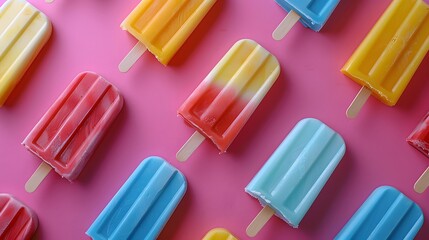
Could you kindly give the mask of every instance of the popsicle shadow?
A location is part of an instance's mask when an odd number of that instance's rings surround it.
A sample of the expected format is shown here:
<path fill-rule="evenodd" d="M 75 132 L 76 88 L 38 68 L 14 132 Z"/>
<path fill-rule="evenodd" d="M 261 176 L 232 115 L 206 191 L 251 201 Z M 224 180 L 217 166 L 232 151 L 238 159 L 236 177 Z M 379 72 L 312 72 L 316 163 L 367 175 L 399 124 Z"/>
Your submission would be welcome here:
<path fill-rule="evenodd" d="M 30 83 L 35 73 L 35 72 L 39 70 L 40 66 L 44 61 L 48 61 L 47 55 L 50 53 L 51 49 L 50 45 L 55 41 L 56 35 L 55 30 L 53 30 L 50 38 L 43 48 L 41 50 L 38 55 L 24 74 L 21 79 L 12 92 L 9 96 L 3 107 L 7 108 L 11 107 L 15 105 L 21 100 L 21 96 L 25 93 L 24 92 L 28 90 Z"/>
<path fill-rule="evenodd" d="M 40 240 L 44 239 L 41 233 L 40 227 L 41 228 L 39 224 L 38 230 L 37 228 L 36 232 L 31 239 L 32 240 Z"/>
<path fill-rule="evenodd" d="M 425 220 L 422 227 L 421 228 L 417 234 L 415 239 L 427 239 L 427 236 L 429 236 L 429 230 L 428 226 L 429 224 L 426 220 L 425 218 Z M 427 215 L 427 213 L 423 213 L 425 214 L 426 217 Z"/>
<path fill-rule="evenodd" d="M 429 90 L 429 67 L 428 69 L 429 63 L 429 54 L 426 54 L 425 58 L 424 58 L 419 67 L 415 73 L 406 89 L 398 102 L 397 107 L 400 111 L 405 112 L 410 112 L 414 110 L 418 106 L 417 101 L 427 101 L 427 96 L 426 94 Z"/>
<path fill-rule="evenodd" d="M 319 222 L 324 222 L 324 218 L 328 212 L 336 212 L 331 209 L 335 209 L 334 200 L 338 198 L 340 194 L 342 188 L 347 187 L 347 181 L 349 177 L 349 173 L 352 171 L 354 159 L 347 149 L 343 158 L 331 176 L 315 201 L 302 221 L 300 225 L 300 229 L 307 232 L 320 232 L 323 224 L 313 224 Z M 335 236 L 327 236 L 326 237 L 332 238 Z"/>
<path fill-rule="evenodd" d="M 342 31 L 342 29 L 346 28 L 349 22 L 353 19 L 355 19 L 355 16 L 358 11 L 358 7 L 360 3 L 360 1 L 350 0 L 343 0 L 339 2 L 339 3 L 321 31 L 323 33 L 325 32 L 329 34 L 334 34 L 338 33 Z"/>
<path fill-rule="evenodd" d="M 177 235 L 177 231 L 182 228 L 183 217 L 189 212 L 190 207 L 192 203 L 191 199 L 192 199 L 189 187 L 189 183 L 188 186 L 187 192 L 184 196 L 182 200 L 179 204 L 176 209 L 173 213 L 166 225 L 157 239 L 175 239 L 174 235 L 175 236 Z"/>
<path fill-rule="evenodd" d="M 119 146 L 117 143 L 119 133 L 125 124 L 128 115 L 128 111 L 125 100 L 123 107 L 121 111 L 113 123 L 110 128 L 104 136 L 100 144 L 95 150 L 94 154 L 90 158 L 86 165 L 77 179 L 76 182 L 84 185 L 90 182 L 92 177 L 96 176 L 95 172 L 102 166 L 106 164 L 102 162 L 110 152 L 108 150 L 113 148 L 113 146 Z"/>
<path fill-rule="evenodd" d="M 259 141 L 255 137 L 259 131 L 264 131 L 264 127 L 270 115 L 277 111 L 282 111 L 278 108 L 284 95 L 287 95 L 286 80 L 285 74 L 281 71 L 281 72 L 278 78 L 267 94 L 238 135 L 237 137 L 231 145 L 227 152 L 236 155 L 240 155 L 246 151 L 250 146 L 252 141 Z"/>
<path fill-rule="evenodd" d="M 210 30 L 211 32 L 212 27 L 216 22 L 220 14 L 224 8 L 225 0 L 218 0 L 213 6 L 201 22 L 194 31 L 185 42 L 172 59 L 168 66 L 177 67 L 182 65 L 195 51 L 197 46 L 201 43 L 202 39 L 207 35 Z"/>

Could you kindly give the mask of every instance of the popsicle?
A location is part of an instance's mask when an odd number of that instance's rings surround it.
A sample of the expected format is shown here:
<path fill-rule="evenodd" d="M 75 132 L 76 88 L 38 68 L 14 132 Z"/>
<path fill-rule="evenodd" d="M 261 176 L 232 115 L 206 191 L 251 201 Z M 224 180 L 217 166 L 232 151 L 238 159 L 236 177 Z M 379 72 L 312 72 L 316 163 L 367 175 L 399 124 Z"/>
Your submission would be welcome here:
<path fill-rule="evenodd" d="M 163 159 L 158 157 L 147 157 L 137 168 L 89 228 L 86 234 L 95 240 L 120 240 L 124 239 L 131 240 L 147 240 L 156 239 L 159 234 L 183 197 L 186 191 L 187 185 L 186 180 L 183 174 Z"/>
<path fill-rule="evenodd" d="M 207 233 L 202 240 L 237 240 L 237 238 L 232 235 L 229 231 L 223 228 L 214 228 Z"/>
<path fill-rule="evenodd" d="M 22 143 L 28 150 L 43 160 L 40 166 L 26 184 L 26 191 L 33 192 L 53 167 L 58 174 L 70 181 L 75 180 L 78 176 L 114 120 L 122 109 L 123 100 L 117 89 L 113 85 L 97 74 L 92 72 L 83 72 L 76 77 L 36 125 Z"/>
<path fill-rule="evenodd" d="M 127 72 L 131 67 L 143 54 L 147 50 L 153 53 L 156 57 L 163 65 L 167 65 L 170 60 L 180 48 L 216 2 L 216 0 L 189 0 L 185 1 L 169 0 L 142 0 L 138 5 L 122 23 L 121 28 L 127 31 L 131 34 L 139 41 L 135 46 L 119 65 L 120 72 Z"/>
<path fill-rule="evenodd" d="M 225 152 L 252 114 L 276 80 L 280 72 L 280 67 L 276 58 L 256 42 L 248 39 L 237 41 L 233 46 L 183 104 L 178 110 L 178 114 L 188 123 L 197 130 L 177 154 L 177 159 L 184 162 L 199 145 L 203 142 L 205 138 L 209 139 L 217 146 L 221 153 Z"/>
<path fill-rule="evenodd" d="M 254 237 L 274 213 L 295 228 L 297 228 L 299 224 L 315 200 L 344 155 L 345 151 L 345 144 L 341 136 L 322 122 L 316 119 L 308 118 L 300 121 L 293 129 L 248 185 L 246 186 L 245 191 L 260 201 L 264 208 L 248 227 L 246 231 L 249 236 Z"/>
<path fill-rule="evenodd" d="M 340 0 L 275 0 L 277 4 L 281 6 L 288 14 L 275 30 L 272 35 L 275 40 L 279 40 L 283 39 L 295 24 L 300 20 L 303 25 L 317 32 L 319 32 L 325 24 L 337 6 Z"/>
<path fill-rule="evenodd" d="M 0 193 L 0 239 L 5 240 L 30 240 L 36 231 L 38 226 L 38 219 L 36 214 L 27 206 L 9 194 Z"/>
<path fill-rule="evenodd" d="M 388 239 L 394 240 L 413 239 L 421 227 L 424 219 L 422 211 L 419 206 L 395 188 L 388 186 L 381 186 L 373 191 L 373 192 L 334 239 L 338 240 L 361 239 L 375 239 L 379 240 Z"/>
<path fill-rule="evenodd" d="M 346 112 L 349 118 L 355 118 L 371 94 L 384 103 L 389 106 L 394 106 L 397 102 L 407 86 L 418 67 L 429 50 L 429 5 L 422 0 L 394 0 L 384 13 L 364 40 L 341 70 L 347 76 L 362 86 L 360 91 Z"/>
<path fill-rule="evenodd" d="M 31 64 L 50 37 L 52 28 L 49 20 L 45 15 L 29 3 L 24 0 L 7 0 L 0 8 L 0 108 L 4 103 Z"/>
<path fill-rule="evenodd" d="M 429 113 L 428 112 L 424 118 L 421 121 L 407 139 L 406 139 L 408 143 L 417 149 L 421 152 L 426 156 L 429 157 Z M 429 185 L 429 167 L 426 170 L 416 182 L 414 188 L 416 192 L 420 193 L 424 192 Z"/>

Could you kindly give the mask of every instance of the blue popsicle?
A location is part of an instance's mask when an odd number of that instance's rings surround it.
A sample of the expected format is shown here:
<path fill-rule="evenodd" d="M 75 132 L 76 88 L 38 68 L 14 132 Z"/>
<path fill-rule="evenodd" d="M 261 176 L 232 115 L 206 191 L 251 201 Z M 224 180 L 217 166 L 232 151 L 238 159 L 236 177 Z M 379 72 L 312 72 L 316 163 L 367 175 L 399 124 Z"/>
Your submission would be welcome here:
<path fill-rule="evenodd" d="M 419 206 L 395 188 L 388 186 L 383 186 L 376 189 L 368 198 L 357 211 L 336 237 L 337 240 L 362 239 L 371 239 L 378 240 L 389 239 L 394 240 L 413 239 L 423 224 L 424 219 L 423 214 Z"/>
<path fill-rule="evenodd" d="M 305 26 L 317 32 L 319 32 L 325 24 L 338 4 L 340 0 L 275 0 L 277 4 L 281 6 L 284 10 L 288 12 L 287 16 L 274 32 L 272 37 L 277 40 L 281 40 L 298 20 Z"/>
<path fill-rule="evenodd" d="M 157 157 L 149 157 L 141 163 L 89 228 L 87 234 L 95 240 L 120 240 L 124 239 L 133 240 L 143 240 L 156 239 L 159 234 L 181 200 L 185 193 L 187 185 L 185 177 L 175 168 L 168 163 L 164 159 Z"/>
<path fill-rule="evenodd" d="M 345 143 L 340 135 L 319 120 L 308 118 L 300 121 L 289 134 L 257 174 L 247 186 L 245 191 L 259 200 L 264 207 L 264 211 L 267 206 L 272 209 L 275 214 L 294 227 L 298 227 L 298 225 L 318 195 L 345 153 Z M 253 237 L 256 233 L 248 228 L 248 235 Z"/>
<path fill-rule="evenodd" d="M 321 29 L 325 24 L 340 1 L 341 0 L 275 0 L 282 8 L 288 12 L 292 10 L 298 14 L 302 18 L 300 20 L 304 26 L 308 27 L 317 32 L 321 30 Z"/>

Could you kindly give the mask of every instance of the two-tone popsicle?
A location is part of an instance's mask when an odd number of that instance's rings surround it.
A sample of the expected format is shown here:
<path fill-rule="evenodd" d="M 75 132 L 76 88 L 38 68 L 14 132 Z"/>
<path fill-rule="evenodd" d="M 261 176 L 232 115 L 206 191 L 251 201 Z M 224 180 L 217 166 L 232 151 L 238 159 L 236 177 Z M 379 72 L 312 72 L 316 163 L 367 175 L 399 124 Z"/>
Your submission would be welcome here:
<path fill-rule="evenodd" d="M 76 77 L 45 114 L 25 139 L 22 144 L 31 152 L 43 160 L 39 167 L 26 184 L 26 191 L 33 192 L 53 167 L 58 174 L 70 181 L 75 180 L 82 170 L 107 131 L 121 110 L 123 105 L 123 100 L 116 87 L 97 74 L 92 72 L 83 72 Z"/>
<path fill-rule="evenodd" d="M 362 239 L 387 240 L 410 240 L 414 238 L 422 226 L 424 219 L 423 213 L 419 206 L 410 199 L 393 187 L 387 186 L 381 186 L 374 190 L 373 192 L 356 212 L 335 238 L 337 240 Z"/>
<path fill-rule="evenodd" d="M 350 119 L 356 117 L 360 110 L 371 94 L 384 103 L 389 106 L 394 106 L 397 102 L 404 91 L 425 56 L 429 50 L 429 5 L 422 0 L 394 0 L 341 70 L 347 76 L 362 86 L 360 91 L 347 110 L 347 115 Z"/>
<path fill-rule="evenodd" d="M 31 64 L 48 40 L 50 38 L 52 27 L 50 22 L 46 15 L 24 0 L 7 0 L 0 8 L 0 107 L 4 104 L 11 93 Z"/>
<path fill-rule="evenodd" d="M 163 159 L 158 157 L 149 157 L 140 164 L 100 214 L 87 231 L 87 235 L 96 240 L 121 240 L 125 239 L 132 240 L 149 240 L 156 239 L 185 194 L 187 186 L 186 180 L 183 174 Z"/>
<path fill-rule="evenodd" d="M 406 140 L 410 144 L 421 152 L 427 157 L 429 157 L 429 112 L 425 116 Z M 429 166 L 416 182 L 414 186 L 415 191 L 419 193 L 423 193 L 429 185 Z"/>
<path fill-rule="evenodd" d="M 275 40 L 279 40 L 283 39 L 295 24 L 299 21 L 305 26 L 317 32 L 319 32 L 325 24 L 337 6 L 340 0 L 275 0 L 277 4 L 281 6 L 288 14 L 275 30 L 272 35 Z"/>
<path fill-rule="evenodd" d="M 247 228 L 246 232 L 251 237 L 255 236 L 271 217 L 275 214 L 295 228 L 297 228 L 299 224 L 315 200 L 344 155 L 346 146 L 343 139 L 339 134 L 317 119 L 308 118 L 300 121 L 293 129 L 247 186 L 246 185 L 245 191 L 257 199 L 264 207 L 258 215 Z"/>
<path fill-rule="evenodd" d="M 254 41 L 246 39 L 237 42 L 233 46 L 195 90 L 179 109 L 178 114 L 188 123 L 196 129 L 193 135 L 177 153 L 177 159 L 184 162 L 200 144 L 207 138 L 209 139 L 217 146 L 221 153 L 225 152 L 243 127 L 278 77 L 280 72 L 280 67 L 276 58 L 259 44 Z"/>
<path fill-rule="evenodd" d="M 121 28 L 127 31 L 131 34 L 139 41 L 119 65 L 120 72 L 127 72 L 132 66 L 143 54 L 147 50 L 153 53 L 156 57 L 163 65 L 167 65 L 171 59 L 184 43 L 216 2 L 216 0 L 188 0 L 184 1 L 170 0 L 142 0 L 138 5 L 121 24 Z"/>

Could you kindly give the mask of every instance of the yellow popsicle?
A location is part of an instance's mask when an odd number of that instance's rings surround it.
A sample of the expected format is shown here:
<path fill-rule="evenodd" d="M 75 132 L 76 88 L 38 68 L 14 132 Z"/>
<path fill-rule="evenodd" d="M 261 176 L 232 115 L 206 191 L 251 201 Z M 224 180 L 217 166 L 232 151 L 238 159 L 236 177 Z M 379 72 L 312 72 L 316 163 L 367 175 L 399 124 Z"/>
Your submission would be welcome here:
<path fill-rule="evenodd" d="M 407 86 L 418 67 L 429 49 L 429 5 L 422 0 L 394 0 L 384 13 L 364 40 L 341 70 L 346 75 L 370 91 L 370 93 L 384 103 L 390 106 L 395 105 Z"/>
<path fill-rule="evenodd" d="M 122 29 L 126 30 L 146 46 L 149 51 L 153 53 L 162 64 L 167 65 L 170 60 L 194 30 L 217 0 L 143 0 L 129 15 L 121 24 Z"/>
<path fill-rule="evenodd" d="M 8 0 L 0 7 L 0 106 L 2 106 L 14 88 L 50 37 L 52 28 L 50 22 L 46 16 L 33 6 L 24 0 Z"/>
<path fill-rule="evenodd" d="M 211 230 L 204 236 L 205 237 L 201 240 L 237 240 L 237 238 L 232 235 L 228 230 L 221 228 L 216 228 Z"/>

